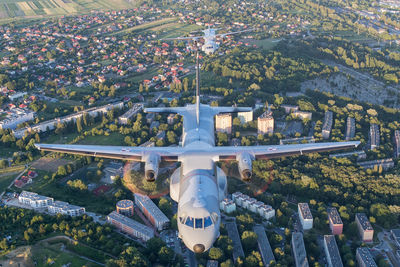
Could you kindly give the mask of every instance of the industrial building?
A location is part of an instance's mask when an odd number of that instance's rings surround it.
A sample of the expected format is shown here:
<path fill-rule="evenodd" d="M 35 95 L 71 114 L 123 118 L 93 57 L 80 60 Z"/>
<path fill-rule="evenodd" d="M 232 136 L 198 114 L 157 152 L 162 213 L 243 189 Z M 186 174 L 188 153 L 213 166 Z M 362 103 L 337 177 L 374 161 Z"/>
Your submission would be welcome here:
<path fill-rule="evenodd" d="M 298 211 L 301 224 L 302 224 L 303 230 L 308 230 L 312 228 L 313 226 L 313 219 L 308 203 L 298 203 Z"/>
<path fill-rule="evenodd" d="M 263 226 L 261 225 L 257 225 L 253 227 L 253 231 L 256 233 L 257 237 L 258 246 L 264 266 L 268 267 L 273 262 L 275 262 L 275 260 L 273 252 Z"/>
<path fill-rule="evenodd" d="M 132 200 L 127 200 L 127 199 L 125 200 L 120 200 L 116 205 L 116 209 L 117 213 L 127 216 L 133 216 L 134 212 L 134 204 Z"/>
<path fill-rule="evenodd" d="M 343 231 L 343 223 L 339 214 L 336 208 L 332 207 L 327 209 L 328 217 L 330 228 L 332 232 L 332 235 L 341 235 Z"/>
<path fill-rule="evenodd" d="M 357 213 L 355 217 L 355 221 L 356 221 L 360 236 L 363 242 L 372 242 L 374 230 L 373 230 L 372 226 L 367 217 L 364 213 Z"/>
<path fill-rule="evenodd" d="M 300 232 L 293 232 L 292 235 L 291 245 L 295 261 L 296 267 L 308 267 L 309 265 L 305 248 L 305 246 L 303 238 L 303 234 Z"/>
<path fill-rule="evenodd" d="M 124 125 L 128 124 L 128 120 L 129 120 L 133 117 L 137 115 L 143 108 L 143 104 L 139 103 L 135 104 L 134 104 L 132 108 L 128 110 L 128 111 L 118 118 L 118 120 L 119 124 L 123 124 Z"/>
<path fill-rule="evenodd" d="M 379 126 L 376 124 L 371 124 L 370 127 L 369 139 L 370 147 L 371 150 L 376 148 L 379 147 L 380 143 L 380 135 Z"/>
<path fill-rule="evenodd" d="M 396 130 L 394 134 L 394 147 L 395 155 L 393 155 L 397 158 L 400 157 L 400 130 Z"/>
<path fill-rule="evenodd" d="M 355 119 L 351 117 L 347 117 L 346 125 L 346 129 L 345 140 L 348 141 L 355 137 Z"/>
<path fill-rule="evenodd" d="M 333 121 L 333 115 L 332 111 L 326 111 L 325 114 L 324 122 L 322 128 L 322 135 L 323 139 L 329 139 L 330 133 L 332 129 Z"/>
<path fill-rule="evenodd" d="M 61 214 L 70 216 L 74 217 L 75 216 L 79 216 L 85 214 L 85 208 L 83 207 L 78 206 L 69 204 L 68 202 L 58 201 L 54 201 L 54 202 L 48 205 L 48 211 L 53 214 Z"/>
<path fill-rule="evenodd" d="M 251 122 L 253 119 L 253 111 L 249 111 L 247 112 L 238 112 L 237 116 L 242 124 L 244 124 L 248 122 Z"/>
<path fill-rule="evenodd" d="M 324 249 L 328 265 L 328 267 L 343 267 L 343 265 L 339 251 L 334 235 L 324 235 Z"/>
<path fill-rule="evenodd" d="M 271 133 L 271 135 L 274 131 L 274 119 L 272 115 L 272 112 L 268 109 L 269 110 L 265 112 L 257 119 L 258 133 L 262 135 Z"/>
<path fill-rule="evenodd" d="M 230 213 L 236 211 L 236 205 L 234 201 L 227 198 L 226 198 L 220 202 L 220 209 L 222 210 L 226 213 Z"/>
<path fill-rule="evenodd" d="M 107 216 L 107 221 L 121 231 L 133 237 L 139 238 L 140 239 L 144 241 L 148 241 L 150 239 L 154 237 L 154 233 L 153 229 L 140 223 L 114 211 Z"/>
<path fill-rule="evenodd" d="M 54 199 L 49 197 L 43 196 L 33 192 L 23 191 L 22 192 L 18 198 L 19 203 L 21 203 L 29 206 L 33 208 L 47 208 L 48 206 L 49 205 L 53 203 Z"/>
<path fill-rule="evenodd" d="M 374 260 L 374 259 L 369 250 L 367 247 L 358 247 L 356 251 L 356 258 L 359 267 L 377 267 L 377 265 Z"/>
<path fill-rule="evenodd" d="M 215 123 L 216 131 L 219 132 L 225 132 L 223 133 L 231 134 L 232 132 L 232 115 L 228 113 L 224 114 L 219 114 L 215 116 Z"/>
<path fill-rule="evenodd" d="M 135 193 L 135 203 L 136 205 L 144 214 L 156 228 L 160 231 L 168 227 L 169 224 L 169 220 L 148 196 Z"/>

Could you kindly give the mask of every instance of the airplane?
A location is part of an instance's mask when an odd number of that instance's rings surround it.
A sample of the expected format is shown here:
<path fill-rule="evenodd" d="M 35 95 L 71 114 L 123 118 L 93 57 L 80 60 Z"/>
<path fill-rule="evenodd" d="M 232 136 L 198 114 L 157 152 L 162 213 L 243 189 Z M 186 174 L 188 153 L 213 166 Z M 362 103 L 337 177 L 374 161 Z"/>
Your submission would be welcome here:
<path fill-rule="evenodd" d="M 225 36 L 235 34 L 252 31 L 253 29 L 244 30 L 240 31 L 217 34 L 216 31 L 220 29 L 214 28 L 210 28 L 210 25 L 207 29 L 203 30 L 204 36 L 183 37 L 169 38 L 163 39 L 166 40 L 191 40 L 196 42 L 200 39 L 204 39 L 204 43 L 202 46 L 202 51 L 206 53 L 208 55 L 215 53 L 215 51 L 219 48 L 219 44 L 216 41 L 216 37 L 220 37 L 224 38 Z"/>
<path fill-rule="evenodd" d="M 200 103 L 199 86 L 199 65 L 197 52 L 196 69 L 196 99 L 195 104 L 188 104 L 184 107 L 145 108 L 145 112 L 160 113 L 175 113 L 183 116 L 182 145 L 177 147 L 141 147 L 55 144 L 34 144 L 39 150 L 132 161 L 144 162 L 144 176 L 147 181 L 156 181 L 160 162 L 165 161 L 181 162 L 181 165 L 173 173 L 170 180 L 170 197 L 179 204 L 177 212 L 179 236 L 190 250 L 196 253 L 202 253 L 210 249 L 220 234 L 221 215 L 218 204 L 227 196 L 227 178 L 222 169 L 217 166 L 217 162 L 224 161 L 238 161 L 238 168 L 242 181 L 250 181 L 252 174 L 252 160 L 269 160 L 275 158 L 358 147 L 359 141 L 281 145 L 245 146 L 215 146 L 214 123 L 214 116 L 223 113 L 244 112 L 253 110 L 249 107 L 213 107 L 209 105 Z"/>

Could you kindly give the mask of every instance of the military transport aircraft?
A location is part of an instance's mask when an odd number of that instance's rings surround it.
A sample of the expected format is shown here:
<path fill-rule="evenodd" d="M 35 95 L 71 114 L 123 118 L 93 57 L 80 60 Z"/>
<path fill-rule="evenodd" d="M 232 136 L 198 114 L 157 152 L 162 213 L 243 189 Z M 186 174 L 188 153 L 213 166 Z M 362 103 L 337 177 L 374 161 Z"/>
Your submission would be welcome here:
<path fill-rule="evenodd" d="M 250 146 L 231 146 L 215 147 L 214 116 L 221 113 L 243 112 L 253 110 L 249 107 L 214 107 L 200 103 L 199 88 L 199 68 L 197 55 L 196 81 L 196 104 L 188 104 L 184 107 L 146 108 L 145 112 L 175 113 L 183 116 L 183 127 L 182 146 L 176 147 L 141 147 L 85 145 L 35 144 L 40 150 L 132 161 L 144 162 L 145 179 L 152 182 L 157 178 L 160 161 L 174 161 L 182 163 L 173 174 L 170 181 L 170 197 L 179 204 L 177 213 L 179 236 L 188 248 L 196 253 L 201 253 L 208 250 L 213 244 L 219 235 L 220 224 L 221 220 L 219 204 L 227 195 L 227 179 L 225 174 L 217 165 L 217 161 L 238 161 L 238 167 L 241 177 L 245 181 L 250 181 L 252 174 L 252 160 L 267 160 L 280 157 L 299 155 L 310 153 L 353 148 L 359 145 L 359 141 L 284 145 Z"/>
<path fill-rule="evenodd" d="M 202 36 L 184 37 L 168 38 L 163 40 L 191 40 L 196 42 L 200 39 L 204 39 L 204 43 L 202 47 L 202 51 L 209 55 L 215 53 L 215 51 L 219 48 L 219 44 L 216 41 L 217 37 L 225 38 L 228 35 L 236 34 L 246 32 L 253 31 L 253 29 L 244 30 L 240 31 L 232 32 L 217 34 L 216 31 L 220 29 L 212 28 L 210 28 L 210 26 L 206 29 L 201 31 L 205 34 Z"/>

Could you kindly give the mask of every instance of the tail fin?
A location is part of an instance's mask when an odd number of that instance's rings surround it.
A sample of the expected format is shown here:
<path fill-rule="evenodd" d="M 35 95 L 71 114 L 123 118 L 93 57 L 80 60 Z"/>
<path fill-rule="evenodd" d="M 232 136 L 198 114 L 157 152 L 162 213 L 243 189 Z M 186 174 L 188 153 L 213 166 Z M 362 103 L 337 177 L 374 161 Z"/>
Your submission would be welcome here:
<path fill-rule="evenodd" d="M 200 120 L 200 104 L 199 83 L 200 79 L 199 74 L 200 76 L 199 65 L 199 54 L 197 50 L 196 57 L 196 110 L 197 126 L 199 126 Z"/>

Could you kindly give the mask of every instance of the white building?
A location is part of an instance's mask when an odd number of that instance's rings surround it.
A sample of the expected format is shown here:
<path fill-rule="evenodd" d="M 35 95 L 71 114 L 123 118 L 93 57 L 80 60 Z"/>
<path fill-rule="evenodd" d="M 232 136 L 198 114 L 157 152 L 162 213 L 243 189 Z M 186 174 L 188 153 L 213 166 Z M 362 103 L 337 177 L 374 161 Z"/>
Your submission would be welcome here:
<path fill-rule="evenodd" d="M 311 212 L 309 208 L 308 203 L 298 203 L 298 210 L 300 221 L 304 230 L 308 230 L 312 228 L 313 226 L 313 218 Z"/>
<path fill-rule="evenodd" d="M 232 132 L 232 115 L 228 113 L 224 114 L 219 114 L 215 116 L 215 123 L 216 131 L 219 132 L 225 132 L 223 133 L 231 134 Z"/>
<path fill-rule="evenodd" d="M 13 114 L 2 121 L 0 123 L 0 129 L 16 129 L 18 124 L 33 120 L 35 116 L 35 113 L 33 112 L 27 112 L 23 111 L 25 112 L 19 112 L 15 114 Z"/>
<path fill-rule="evenodd" d="M 115 211 L 112 211 L 107 217 L 107 221 L 118 228 L 119 230 L 132 236 L 140 239 L 144 241 L 148 241 L 150 239 L 154 237 L 154 233 L 153 229 L 136 221 L 129 218 L 121 214 L 119 214 Z"/>
<path fill-rule="evenodd" d="M 236 211 L 236 206 L 235 202 L 227 198 L 226 198 L 220 202 L 220 209 L 224 211 L 226 213 L 230 213 Z"/>
<path fill-rule="evenodd" d="M 249 210 L 260 215 L 262 217 L 268 220 L 274 217 L 275 215 L 275 211 L 271 206 L 264 203 L 248 196 L 240 192 L 236 192 L 232 194 L 232 201 L 237 204 L 236 205 Z"/>
<path fill-rule="evenodd" d="M 160 231 L 168 227 L 169 224 L 169 220 L 148 196 L 135 193 L 135 203 L 136 205 L 144 214 L 156 228 Z"/>
<path fill-rule="evenodd" d="M 260 208 L 262 212 L 263 215 L 262 216 L 266 219 L 268 220 L 274 217 L 275 217 L 275 209 L 274 209 L 269 205 L 264 205 L 264 206 Z"/>
<path fill-rule="evenodd" d="M 120 124 L 127 124 L 129 119 L 136 115 L 139 112 L 143 109 L 143 104 L 139 103 L 141 104 L 134 104 L 132 108 L 128 110 L 128 111 L 118 118 L 119 125 Z"/>
<path fill-rule="evenodd" d="M 343 265 L 337 244 L 334 235 L 324 235 L 324 248 L 327 261 L 329 267 L 343 267 Z"/>
<path fill-rule="evenodd" d="M 237 116 L 241 122 L 243 124 L 244 124 L 253 120 L 253 111 L 250 111 L 246 112 L 238 112 Z"/>
<path fill-rule="evenodd" d="M 69 203 L 61 201 L 54 201 L 53 203 L 48 205 L 48 211 L 53 214 L 60 214 L 72 216 L 79 216 L 85 214 L 85 208 L 69 204 Z"/>
<path fill-rule="evenodd" d="M 291 244 L 296 267 L 308 267 L 309 265 L 307 258 L 304 241 L 303 238 L 303 234 L 300 232 L 296 232 L 292 233 L 292 239 Z"/>
<path fill-rule="evenodd" d="M 49 205 L 53 203 L 54 199 L 49 197 L 38 195 L 39 194 L 32 192 L 24 191 L 19 195 L 18 199 L 19 203 L 21 203 L 32 207 L 33 208 L 45 208 Z"/>

